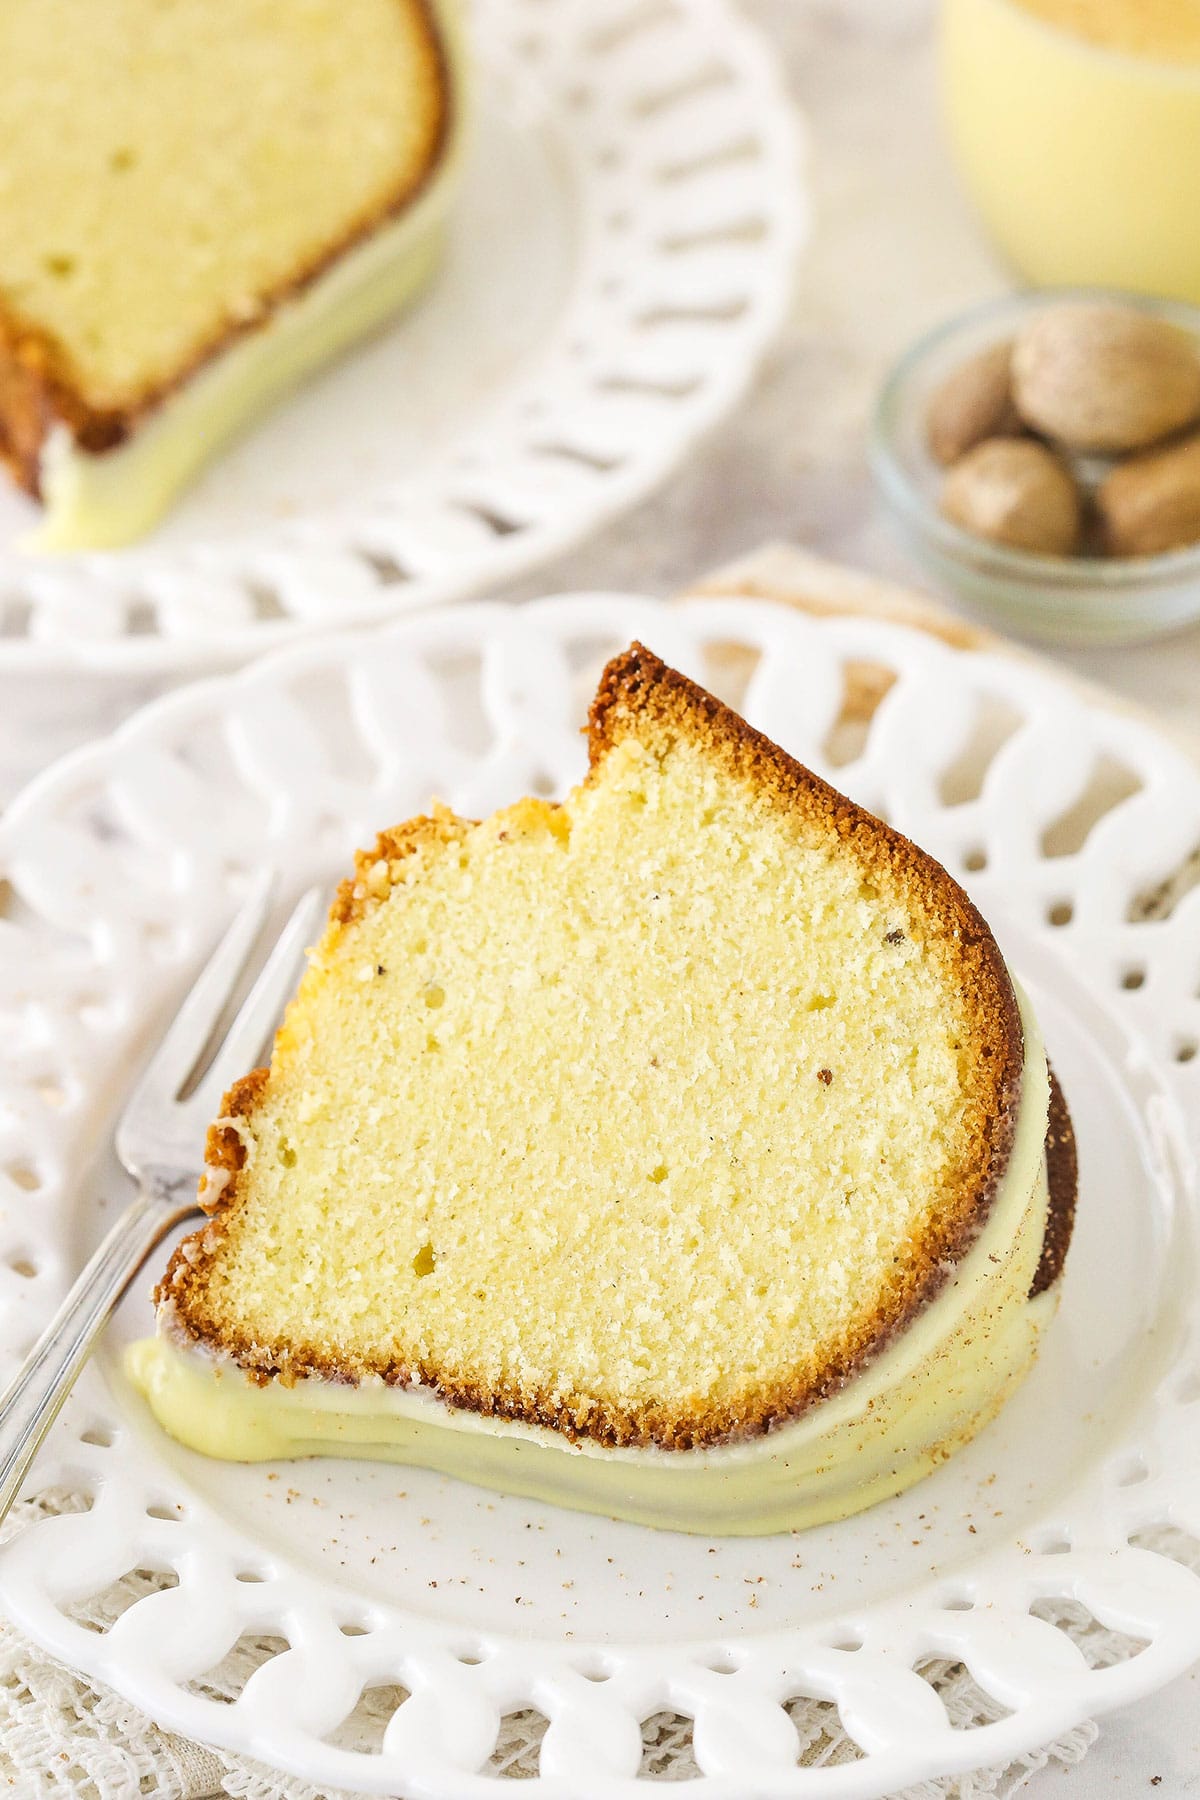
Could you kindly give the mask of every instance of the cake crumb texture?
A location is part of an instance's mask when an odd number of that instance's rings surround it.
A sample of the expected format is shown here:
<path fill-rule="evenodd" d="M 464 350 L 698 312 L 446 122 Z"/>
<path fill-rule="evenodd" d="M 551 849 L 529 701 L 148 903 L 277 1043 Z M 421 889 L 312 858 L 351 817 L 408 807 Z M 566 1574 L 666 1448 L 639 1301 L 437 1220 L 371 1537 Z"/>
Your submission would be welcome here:
<path fill-rule="evenodd" d="M 235 1087 L 210 1135 L 209 1163 L 227 1170 L 208 1224 L 178 1251 L 157 1293 L 185 1335 L 231 1354 L 255 1377 L 420 1380 L 454 1403 L 609 1443 L 685 1448 L 766 1431 L 834 1390 L 933 1297 L 979 1230 L 1006 1165 L 1020 1096 L 1023 1046 L 1015 995 L 993 938 L 965 895 L 936 863 L 811 774 L 712 698 L 637 646 L 607 668 L 591 717 L 589 778 L 560 806 L 529 798 L 477 825 L 443 811 L 383 835 L 346 882 L 277 1039 L 272 1065 Z"/>

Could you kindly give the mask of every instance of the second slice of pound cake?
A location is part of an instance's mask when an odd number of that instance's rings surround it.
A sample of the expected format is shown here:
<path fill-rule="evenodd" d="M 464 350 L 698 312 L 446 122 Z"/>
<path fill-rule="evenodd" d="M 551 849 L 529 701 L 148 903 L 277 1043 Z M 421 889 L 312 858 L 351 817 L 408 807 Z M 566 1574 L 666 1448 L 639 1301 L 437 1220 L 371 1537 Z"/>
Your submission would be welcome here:
<path fill-rule="evenodd" d="M 607 668 L 590 716 L 590 774 L 561 806 L 528 798 L 476 825 L 442 810 L 383 834 L 342 887 L 266 1068 L 235 1085 L 210 1133 L 202 1199 L 211 1219 L 177 1250 L 157 1290 L 158 1336 L 132 1349 L 130 1370 L 165 1428 L 196 1449 L 236 1459 L 331 1453 L 390 1457 L 565 1504 L 680 1529 L 753 1534 L 830 1520 L 907 1487 L 980 1429 L 1027 1369 L 1054 1303 L 1074 1209 L 1075 1170 L 1069 1116 L 1051 1082 L 1039 1029 L 984 920 L 939 864 L 825 784 L 712 697 L 636 645 Z"/>
<path fill-rule="evenodd" d="M 82 548 L 125 542 L 148 529 L 204 459 L 274 397 L 378 324 L 413 294 L 435 265 L 454 164 L 459 104 L 452 12 L 442 0 L 5 0 L 0 15 L 0 459 L 43 508 L 39 547 Z"/>

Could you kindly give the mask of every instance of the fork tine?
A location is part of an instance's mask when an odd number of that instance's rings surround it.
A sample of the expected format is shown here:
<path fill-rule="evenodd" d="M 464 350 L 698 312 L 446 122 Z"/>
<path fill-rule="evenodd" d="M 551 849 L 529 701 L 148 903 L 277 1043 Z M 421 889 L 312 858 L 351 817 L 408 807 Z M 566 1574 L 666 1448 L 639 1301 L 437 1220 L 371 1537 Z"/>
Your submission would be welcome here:
<path fill-rule="evenodd" d="M 210 1114 L 232 1081 L 255 1065 L 266 1039 L 294 985 L 302 958 L 321 912 L 323 897 L 321 889 L 313 886 L 300 898 L 256 981 L 238 1013 L 189 1104 Z"/>
<path fill-rule="evenodd" d="M 174 1021 L 136 1087 L 122 1117 L 119 1135 L 126 1136 L 137 1131 L 143 1122 L 156 1119 L 171 1105 L 202 1051 L 267 916 L 276 881 L 274 870 L 266 870 L 254 881 L 249 894 L 184 1001 Z"/>

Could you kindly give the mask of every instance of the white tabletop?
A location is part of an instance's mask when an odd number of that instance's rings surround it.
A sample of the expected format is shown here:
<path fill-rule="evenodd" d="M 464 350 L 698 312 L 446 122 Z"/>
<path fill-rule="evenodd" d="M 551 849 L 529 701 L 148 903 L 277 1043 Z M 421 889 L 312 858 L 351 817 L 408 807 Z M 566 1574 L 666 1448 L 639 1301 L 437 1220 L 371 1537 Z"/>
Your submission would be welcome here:
<path fill-rule="evenodd" d="M 633 515 L 519 589 L 523 594 L 592 586 L 667 592 L 770 539 L 790 538 L 880 573 L 919 579 L 873 497 L 865 459 L 865 420 L 886 365 L 921 331 L 960 307 L 1010 285 L 958 191 L 940 138 L 935 97 L 931 0 L 747 0 L 748 8 L 776 38 L 811 126 L 811 169 L 818 207 L 817 227 L 788 334 L 747 405 L 667 489 Z M 1153 1699 L 1104 1722 L 1099 1743 L 1076 1769 L 1044 1771 L 1026 1791 L 1031 1800 L 1200 1799 L 1200 1674 L 1197 1670 Z M 107 729 L 160 688 L 161 683 L 25 677 L 0 683 L 0 798 L 69 745 Z M 1180 724 L 1200 725 L 1200 635 L 1200 630 L 1134 649 L 1061 651 L 1063 662 Z"/>

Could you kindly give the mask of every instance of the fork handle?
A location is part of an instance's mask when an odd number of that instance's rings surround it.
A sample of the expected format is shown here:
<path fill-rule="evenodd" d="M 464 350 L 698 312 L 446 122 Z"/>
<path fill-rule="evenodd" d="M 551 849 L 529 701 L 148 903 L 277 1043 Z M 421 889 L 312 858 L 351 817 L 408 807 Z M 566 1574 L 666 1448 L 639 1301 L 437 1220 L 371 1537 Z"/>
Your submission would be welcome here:
<path fill-rule="evenodd" d="M 0 1521 L 10 1510 L 41 1444 L 115 1306 L 152 1251 L 173 1228 L 197 1209 L 194 1182 L 186 1192 L 182 1183 L 177 1195 L 168 1183 L 142 1182 L 137 1196 L 111 1227 L 0 1399 Z"/>

